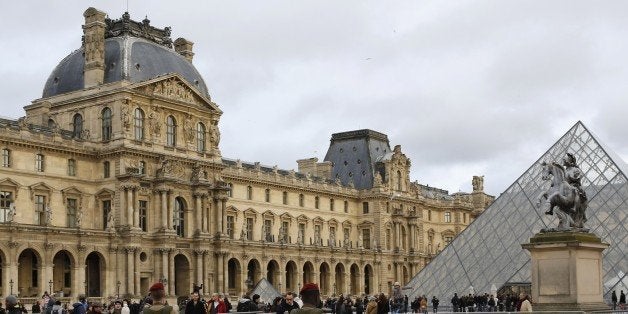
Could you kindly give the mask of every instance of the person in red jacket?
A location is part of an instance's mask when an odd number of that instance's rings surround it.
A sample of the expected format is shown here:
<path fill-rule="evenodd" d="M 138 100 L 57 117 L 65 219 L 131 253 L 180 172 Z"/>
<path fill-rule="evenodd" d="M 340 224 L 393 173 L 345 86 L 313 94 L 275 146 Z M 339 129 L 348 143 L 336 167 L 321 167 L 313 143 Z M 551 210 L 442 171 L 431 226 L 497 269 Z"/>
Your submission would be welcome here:
<path fill-rule="evenodd" d="M 212 293 L 212 299 L 210 303 L 209 301 L 209 306 L 208 313 L 210 314 L 227 313 L 226 305 L 225 304 L 218 293 L 214 293 L 213 295 Z"/>

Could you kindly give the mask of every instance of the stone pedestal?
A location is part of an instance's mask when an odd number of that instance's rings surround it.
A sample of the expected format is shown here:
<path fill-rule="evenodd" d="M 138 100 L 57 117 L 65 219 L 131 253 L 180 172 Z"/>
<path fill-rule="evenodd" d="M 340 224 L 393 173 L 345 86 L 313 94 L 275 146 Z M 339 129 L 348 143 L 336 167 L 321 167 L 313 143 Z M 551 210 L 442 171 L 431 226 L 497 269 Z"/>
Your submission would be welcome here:
<path fill-rule="evenodd" d="M 570 231 L 563 232 L 540 232 L 530 239 L 530 243 L 522 244 L 522 247 L 531 252 L 532 298 L 534 311 L 587 311 L 603 309 L 608 311 L 609 307 L 603 302 L 603 286 L 602 253 L 609 245 L 600 241 L 602 240 L 593 233 Z"/>

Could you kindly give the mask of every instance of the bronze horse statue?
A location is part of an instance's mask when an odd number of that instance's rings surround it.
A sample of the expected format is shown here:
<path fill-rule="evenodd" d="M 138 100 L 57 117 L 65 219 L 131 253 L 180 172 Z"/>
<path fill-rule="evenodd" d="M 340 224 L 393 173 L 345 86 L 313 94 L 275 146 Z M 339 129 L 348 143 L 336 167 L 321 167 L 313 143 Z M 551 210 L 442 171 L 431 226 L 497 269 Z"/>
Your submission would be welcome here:
<path fill-rule="evenodd" d="M 561 165 L 554 162 L 548 163 L 542 161 L 542 180 L 551 180 L 550 188 L 539 196 L 537 206 L 542 206 L 546 210 L 545 214 L 551 215 L 555 212 L 560 221 L 556 230 L 568 230 L 574 228 L 583 228 L 586 221 L 585 211 L 587 207 L 588 203 L 586 195 L 580 185 L 580 178 L 582 175 L 579 168 L 575 165 L 575 157 L 569 153 L 567 157 L 564 161 L 568 168 L 566 169 Z"/>

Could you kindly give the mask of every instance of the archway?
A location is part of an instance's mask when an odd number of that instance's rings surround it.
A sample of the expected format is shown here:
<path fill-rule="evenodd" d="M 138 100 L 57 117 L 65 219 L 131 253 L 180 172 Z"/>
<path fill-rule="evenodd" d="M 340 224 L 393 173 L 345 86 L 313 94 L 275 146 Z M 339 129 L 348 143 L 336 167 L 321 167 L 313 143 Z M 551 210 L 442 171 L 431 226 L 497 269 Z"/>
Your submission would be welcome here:
<path fill-rule="evenodd" d="M 280 292 L 281 292 L 279 264 L 274 260 L 270 260 L 267 265 L 267 269 L 266 278 L 275 288 L 278 288 Z"/>
<path fill-rule="evenodd" d="M 41 295 L 42 291 L 40 286 L 41 264 L 41 259 L 38 253 L 32 249 L 26 249 L 19 254 L 18 263 L 18 281 L 17 286 L 20 297 L 33 297 Z"/>
<path fill-rule="evenodd" d="M 75 264 L 73 259 L 68 251 L 63 250 L 56 253 L 53 259 L 53 269 L 52 288 L 52 292 L 62 292 L 63 296 L 70 296 L 75 288 L 77 288 L 72 286 L 73 280 L 73 269 Z"/>
<path fill-rule="evenodd" d="M 285 273 L 286 291 L 298 292 L 297 289 L 298 289 L 297 285 L 298 279 L 298 272 L 296 264 L 294 261 L 289 261 L 286 265 Z"/>
<path fill-rule="evenodd" d="M 253 285 L 255 285 L 259 282 L 261 275 L 261 267 L 259 261 L 255 259 L 251 259 L 253 260 L 250 260 L 247 266 L 247 279 L 250 279 L 253 283 Z"/>
<path fill-rule="evenodd" d="M 106 267 L 105 266 L 104 259 L 99 252 L 91 252 L 86 259 L 85 278 L 86 292 L 86 296 L 91 297 L 98 297 L 103 295 L 103 290 L 106 285 L 107 277 L 106 279 L 105 271 Z M 119 295 L 119 286 L 115 293 Z"/>
<path fill-rule="evenodd" d="M 314 267 L 312 263 L 308 261 L 304 264 L 303 269 L 303 273 L 302 284 L 311 283 L 315 282 L 314 274 Z"/>
<path fill-rule="evenodd" d="M 359 269 L 358 265 L 354 263 L 354 264 L 351 265 L 350 270 L 350 275 L 349 290 L 349 294 L 353 295 L 357 295 L 360 287 L 359 286 L 359 282 L 360 282 L 359 278 L 360 274 L 359 273 Z"/>
<path fill-rule="evenodd" d="M 345 268 L 343 264 L 342 263 L 338 263 L 335 268 L 335 281 L 333 285 L 334 285 L 334 294 L 343 294 L 346 292 L 345 289 Z"/>
<path fill-rule="evenodd" d="M 242 292 L 242 283 L 243 281 L 241 277 L 241 269 L 240 262 L 235 258 L 231 258 L 228 262 L 228 289 L 230 294 L 234 295 L 238 295 L 241 290 Z M 253 285 L 252 281 L 250 281 L 250 286 L 247 287 L 247 289 L 252 289 Z"/>
<path fill-rule="evenodd" d="M 174 266 L 175 270 L 174 275 L 174 283 L 170 283 L 175 285 L 175 296 L 187 296 L 190 292 L 191 285 L 190 284 L 190 264 L 186 256 L 182 254 L 177 254 L 174 259 Z"/>
<path fill-rule="evenodd" d="M 373 279 L 374 273 L 371 265 L 367 264 L 365 267 L 364 272 L 364 293 L 368 295 L 372 294 L 373 288 Z"/>
<path fill-rule="evenodd" d="M 330 266 L 325 262 L 323 262 L 320 266 L 319 270 L 319 274 L 320 280 L 319 279 L 320 289 L 321 295 L 325 295 L 329 296 L 332 291 L 330 289 Z"/>

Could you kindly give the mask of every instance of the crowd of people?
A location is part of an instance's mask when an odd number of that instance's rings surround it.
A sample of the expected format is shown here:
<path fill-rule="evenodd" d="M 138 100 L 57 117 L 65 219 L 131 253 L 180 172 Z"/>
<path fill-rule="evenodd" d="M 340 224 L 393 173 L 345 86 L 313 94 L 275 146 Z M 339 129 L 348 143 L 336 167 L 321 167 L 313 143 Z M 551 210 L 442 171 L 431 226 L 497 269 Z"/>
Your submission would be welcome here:
<path fill-rule="evenodd" d="M 188 314 L 214 314 L 234 312 L 246 313 L 307 314 L 319 314 L 325 312 L 336 314 L 351 314 L 428 313 L 430 309 L 434 314 L 439 312 L 440 301 L 435 295 L 430 299 L 423 294 L 410 301 L 407 295 L 401 294 L 401 287 L 397 282 L 393 287 L 393 292 L 389 298 L 384 294 L 352 298 L 344 295 L 328 298 L 323 302 L 320 297 L 320 290 L 316 284 L 311 283 L 305 284 L 298 294 L 290 292 L 269 302 L 263 302 L 258 294 L 242 296 L 233 307 L 228 297 L 217 293 L 212 294 L 210 300 L 203 300 L 197 286 L 187 299 L 173 306 L 169 305 L 165 299 L 165 290 L 163 283 L 155 283 L 150 287 L 148 296 L 139 302 L 129 300 L 116 299 L 104 305 L 97 301 L 89 302 L 82 296 L 73 305 L 63 304 L 45 292 L 39 301 L 34 303 L 30 310 L 34 314 Z M 447 311 L 458 312 L 531 312 L 532 307 L 529 295 L 522 293 L 518 295 L 512 294 L 503 295 L 481 294 L 471 294 L 459 296 L 456 292 L 451 300 L 451 308 Z M 0 314 L 27 314 L 29 310 L 19 302 L 16 296 L 10 295 L 5 298 L 6 309 L 0 304 Z M 612 294 L 612 309 L 626 310 L 626 296 L 622 289 L 618 297 L 614 290 Z"/>

